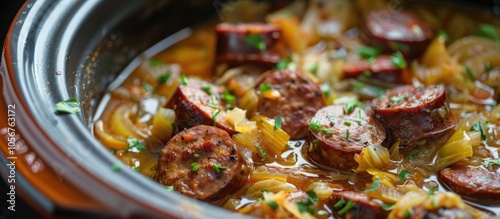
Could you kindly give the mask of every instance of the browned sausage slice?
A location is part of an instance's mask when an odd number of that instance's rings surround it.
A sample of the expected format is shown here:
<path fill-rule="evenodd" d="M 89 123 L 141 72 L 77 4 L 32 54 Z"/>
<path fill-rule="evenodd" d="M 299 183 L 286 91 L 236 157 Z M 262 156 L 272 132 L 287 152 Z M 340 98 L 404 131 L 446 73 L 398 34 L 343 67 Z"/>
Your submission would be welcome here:
<path fill-rule="evenodd" d="M 281 35 L 280 29 L 274 25 L 261 23 L 245 23 L 235 24 L 223 23 L 216 26 L 217 39 L 216 54 L 216 62 L 221 63 L 240 64 L 246 62 L 261 64 L 274 65 L 281 59 L 282 55 L 281 51 L 283 51 L 278 42 Z"/>
<path fill-rule="evenodd" d="M 446 168 L 440 171 L 440 177 L 443 182 L 452 190 L 457 193 L 461 195 L 480 199 L 482 200 L 486 199 L 495 200 L 497 203 L 500 202 L 500 174 L 497 172 L 492 172 L 487 170 L 480 167 L 476 167 L 466 166 L 468 167 L 454 168 Z"/>
<path fill-rule="evenodd" d="M 370 103 L 375 112 L 375 119 L 384 126 L 388 134 L 388 143 L 391 144 L 399 140 L 401 148 L 410 148 L 419 144 L 424 140 L 438 135 L 448 130 L 452 129 L 455 125 L 455 120 L 447 105 L 445 87 L 439 86 L 420 87 L 408 86 L 397 87 L 380 98 L 375 99 Z"/>
<path fill-rule="evenodd" d="M 365 31 L 370 41 L 371 40 L 375 40 L 372 44 L 378 44 L 389 50 L 396 51 L 400 51 L 408 58 L 414 58 L 419 56 L 423 53 L 430 42 L 433 36 L 432 30 L 425 21 L 415 14 L 408 12 L 401 12 L 389 10 L 374 10 L 367 16 L 365 24 L 366 24 Z"/>
<path fill-rule="evenodd" d="M 411 213 L 408 219 L 472 219 L 475 217 L 474 216 L 470 214 L 470 213 L 463 209 L 457 208 L 440 208 L 436 210 L 431 211 L 427 209 L 426 210 L 424 206 L 421 205 L 417 205 L 419 206 L 416 206 L 411 209 Z"/>
<path fill-rule="evenodd" d="M 161 150 L 158 165 L 158 170 L 157 180 L 162 184 L 166 186 L 173 186 L 174 190 L 188 196 L 202 200 L 211 201 L 219 199 L 234 192 L 242 186 L 246 180 L 248 172 L 241 154 L 236 144 L 231 138 L 226 131 L 213 126 L 200 125 L 180 132 L 168 141 L 164 148 Z"/>
<path fill-rule="evenodd" d="M 392 83 L 403 83 L 403 72 L 406 70 L 397 67 L 394 65 L 390 57 L 391 56 L 382 55 L 375 58 L 372 64 L 366 60 L 354 60 L 346 62 L 343 67 L 344 75 L 346 78 L 356 77 L 362 74 L 369 74 L 368 76 L 384 81 Z"/>
<path fill-rule="evenodd" d="M 255 88 L 259 97 L 257 111 L 260 114 L 271 118 L 275 118 L 282 115 L 282 129 L 289 134 L 292 139 L 299 139 L 307 136 L 307 131 L 309 119 L 321 108 L 325 105 L 325 100 L 320 87 L 311 78 L 304 74 L 298 72 L 287 70 L 279 70 L 271 73 L 264 77 L 262 81 Z M 274 95 L 268 93 L 274 91 Z"/>
<path fill-rule="evenodd" d="M 176 114 L 176 123 L 180 130 L 202 124 L 207 125 L 215 125 L 214 118 L 216 122 L 216 126 L 225 130 L 230 134 L 235 134 L 236 132 L 233 128 L 227 121 L 227 117 L 225 112 L 226 108 L 220 98 L 223 88 L 201 80 L 193 78 L 187 78 L 185 84 L 180 84 L 172 98 L 167 104 L 167 108 L 170 108 L 174 110 Z M 205 91 L 209 89 L 209 92 Z"/>
<path fill-rule="evenodd" d="M 366 146 L 383 142 L 386 135 L 385 130 L 373 118 L 371 109 L 364 110 L 360 107 L 351 108 L 349 104 L 345 106 L 338 105 L 326 106 L 318 111 L 311 120 L 308 139 L 310 146 L 308 150 L 308 156 L 314 161 L 327 167 L 342 170 L 348 170 L 355 169 L 358 164 L 354 159 L 354 155 L 361 153 L 362 149 Z"/>
<path fill-rule="evenodd" d="M 375 203 L 368 198 L 364 193 L 349 191 L 340 192 L 334 193 L 330 196 L 330 200 L 329 204 L 334 210 L 337 217 L 335 218 L 356 218 L 371 219 L 386 218 L 388 214 L 380 205 Z M 353 205 L 349 210 L 344 212 L 343 209 L 348 205 Z M 348 204 L 349 201 L 352 204 Z"/>

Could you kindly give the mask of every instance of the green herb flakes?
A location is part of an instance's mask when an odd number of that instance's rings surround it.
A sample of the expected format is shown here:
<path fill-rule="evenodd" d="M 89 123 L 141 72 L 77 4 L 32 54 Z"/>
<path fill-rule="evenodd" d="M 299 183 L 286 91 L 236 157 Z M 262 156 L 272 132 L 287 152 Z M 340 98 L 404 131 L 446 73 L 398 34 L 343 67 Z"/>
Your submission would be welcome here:
<path fill-rule="evenodd" d="M 195 172 L 196 171 L 199 169 L 199 164 L 195 162 L 191 163 L 191 170 Z"/>
<path fill-rule="evenodd" d="M 351 200 L 349 200 L 345 206 L 337 212 L 340 216 L 342 215 L 351 209 L 355 206 L 355 203 Z"/>
<path fill-rule="evenodd" d="M 377 178 L 375 179 L 374 179 L 370 187 L 370 188 L 364 190 L 365 194 L 366 193 L 378 190 L 380 186 L 380 180 L 381 179 Z"/>
<path fill-rule="evenodd" d="M 401 53 L 402 52 L 398 52 L 396 53 L 390 57 L 391 60 L 394 65 L 398 68 L 402 69 L 406 68 L 407 64 L 405 59 Z"/>
<path fill-rule="evenodd" d="M 80 112 L 80 105 L 76 98 L 71 98 L 64 101 L 59 102 L 55 104 L 55 109 L 56 113 L 65 114 L 75 114 Z"/>
<path fill-rule="evenodd" d="M 380 54 L 381 52 L 381 50 L 380 49 L 366 46 L 364 47 L 359 47 L 357 50 L 358 55 L 362 58 L 366 60 L 373 58 L 374 58 Z"/>
<path fill-rule="evenodd" d="M 270 200 L 267 200 L 266 202 L 269 207 L 274 211 L 278 208 L 278 204 L 274 201 Z"/>
<path fill-rule="evenodd" d="M 150 91 L 154 90 L 155 87 L 148 83 L 143 83 L 143 85 L 142 86 L 145 91 Z"/>
<path fill-rule="evenodd" d="M 274 129 L 275 130 L 281 129 L 282 123 L 282 115 L 278 115 L 275 120 Z"/>
<path fill-rule="evenodd" d="M 482 140 L 486 140 L 487 137 L 484 130 L 483 126 L 481 122 L 478 122 L 474 124 L 473 125 L 470 129 L 470 131 L 479 131 L 481 135 Z"/>
<path fill-rule="evenodd" d="M 500 167 L 500 158 L 496 158 L 496 159 L 485 160 L 484 159 L 483 164 L 485 167 L 489 167 L 491 165 L 499 165 Z"/>
<path fill-rule="evenodd" d="M 217 109 L 213 115 L 212 114 L 212 119 L 214 123 L 214 126 L 218 125 L 217 124 L 217 117 L 221 111 L 220 109 Z"/>
<path fill-rule="evenodd" d="M 406 95 L 397 95 L 399 96 L 395 96 L 389 97 L 389 100 L 392 102 L 397 102 L 395 103 L 403 101 L 406 97 Z"/>
<path fill-rule="evenodd" d="M 174 187 L 172 186 L 165 186 L 165 189 L 170 192 L 174 191 Z"/>
<path fill-rule="evenodd" d="M 186 76 L 183 74 L 180 75 L 180 80 L 182 85 L 187 85 L 188 84 Z"/>
<path fill-rule="evenodd" d="M 266 49 L 266 44 L 262 35 L 260 34 L 249 34 L 245 36 L 244 41 L 247 44 L 260 50 L 261 51 L 265 51 Z"/>
<path fill-rule="evenodd" d="M 210 85 L 208 84 L 206 84 L 204 85 L 200 88 L 208 94 L 208 95 L 212 95 L 212 90 Z"/>
<path fill-rule="evenodd" d="M 163 84 L 167 82 L 169 79 L 171 75 L 171 72 L 169 71 L 165 72 L 167 73 L 162 74 L 159 76 L 158 76 L 157 80 L 159 84 Z"/>
<path fill-rule="evenodd" d="M 127 140 L 128 145 L 126 149 L 124 150 L 127 151 L 127 152 L 132 150 L 137 152 L 141 152 L 146 147 L 144 143 L 135 138 L 131 137 L 130 136 Z"/>
<path fill-rule="evenodd" d="M 412 174 L 408 171 L 404 169 L 399 172 L 398 177 L 399 181 L 405 181 L 407 177 L 411 175 Z"/>
<path fill-rule="evenodd" d="M 311 122 L 309 126 L 309 129 L 312 130 L 316 132 L 320 131 L 321 127 L 319 123 L 320 122 L 316 120 L 316 121 Z"/>
<path fill-rule="evenodd" d="M 267 152 L 263 149 L 260 147 L 256 145 L 257 146 L 255 146 L 258 152 L 260 153 L 261 157 L 261 161 L 265 161 L 267 157 Z"/>
<path fill-rule="evenodd" d="M 260 86 L 260 90 L 261 94 L 267 91 L 272 90 L 272 87 L 267 83 L 269 82 L 265 82 Z"/>
<path fill-rule="evenodd" d="M 312 202 L 318 202 L 319 200 L 319 199 L 316 193 L 311 189 L 311 190 L 306 191 L 306 193 L 309 197 Z"/>

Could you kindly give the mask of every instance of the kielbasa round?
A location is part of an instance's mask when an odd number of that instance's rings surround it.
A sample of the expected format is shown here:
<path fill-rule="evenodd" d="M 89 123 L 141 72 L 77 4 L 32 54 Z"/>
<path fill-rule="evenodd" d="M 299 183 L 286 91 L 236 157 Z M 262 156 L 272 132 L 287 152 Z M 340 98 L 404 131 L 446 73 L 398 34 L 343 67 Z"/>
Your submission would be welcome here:
<path fill-rule="evenodd" d="M 216 44 L 216 61 L 219 63 L 240 64 L 245 62 L 273 66 L 282 58 L 283 49 L 278 42 L 281 36 L 281 32 L 279 28 L 271 24 L 257 23 L 243 23 L 235 24 L 223 23 L 216 26 L 217 41 Z"/>
<path fill-rule="evenodd" d="M 386 128 L 389 145 L 400 140 L 400 148 L 410 148 L 422 143 L 426 139 L 439 135 L 452 128 L 456 125 L 455 120 L 447 104 L 445 88 L 439 85 L 434 86 L 422 87 L 406 86 L 402 86 L 395 88 L 381 97 L 373 100 L 371 105 L 375 113 L 375 119 Z"/>
<path fill-rule="evenodd" d="M 214 201 L 232 193 L 239 189 L 246 181 L 248 174 L 248 169 L 238 147 L 226 131 L 213 126 L 200 125 L 180 132 L 170 139 L 161 151 L 158 163 L 158 171 L 157 180 L 162 184 L 166 186 L 173 186 L 174 190 L 188 196 L 198 199 L 208 201 Z"/>
<path fill-rule="evenodd" d="M 257 113 L 271 118 L 275 118 L 282 115 L 282 129 L 289 134 L 292 139 L 299 139 L 307 136 L 308 123 L 310 118 L 321 108 L 325 106 L 325 99 L 320 87 L 307 75 L 297 72 L 289 70 L 279 70 L 266 75 L 263 79 L 255 88 L 258 98 L 258 102 Z"/>
<path fill-rule="evenodd" d="M 407 58 L 414 58 L 419 56 L 423 53 L 433 37 L 433 33 L 429 25 L 424 20 L 414 13 L 406 12 L 401 12 L 383 9 L 381 10 L 375 10 L 370 12 L 366 19 L 365 32 L 370 43 L 376 46 L 381 46 L 387 50 L 394 51 L 400 51 Z"/>
<path fill-rule="evenodd" d="M 344 77 L 349 78 L 356 77 L 362 74 L 370 74 L 367 76 L 374 78 L 391 83 L 403 83 L 403 76 L 405 69 L 399 68 L 394 65 L 390 57 L 386 55 L 382 55 L 377 57 L 376 57 L 372 63 L 366 60 L 356 60 L 348 61 L 343 65 Z"/>
<path fill-rule="evenodd" d="M 318 111 L 311 120 L 308 137 L 309 147 L 307 151 L 308 156 L 315 162 L 327 167 L 347 171 L 356 168 L 358 164 L 354 159 L 354 154 L 360 154 L 363 148 L 369 145 L 382 143 L 386 136 L 385 130 L 373 118 L 371 109 L 363 109 L 363 106 L 356 106 L 352 104 L 348 104 L 344 106 L 336 105 L 326 106 Z"/>
<path fill-rule="evenodd" d="M 221 99 L 221 94 L 224 88 L 195 78 L 189 78 L 185 80 L 185 82 L 180 84 L 173 96 L 167 104 L 166 107 L 174 110 L 176 114 L 176 124 L 180 130 L 198 125 L 214 125 L 225 130 L 230 134 L 238 133 L 233 128 L 233 126 L 227 122 L 226 108 L 225 105 Z"/>
<path fill-rule="evenodd" d="M 479 199 L 484 200 L 488 199 L 490 200 L 494 200 L 498 203 L 500 203 L 500 174 L 496 172 L 492 172 L 482 168 L 483 167 L 479 167 L 465 166 L 467 167 L 453 168 L 446 168 L 440 171 L 439 175 L 442 182 L 455 192 L 461 195 Z"/>

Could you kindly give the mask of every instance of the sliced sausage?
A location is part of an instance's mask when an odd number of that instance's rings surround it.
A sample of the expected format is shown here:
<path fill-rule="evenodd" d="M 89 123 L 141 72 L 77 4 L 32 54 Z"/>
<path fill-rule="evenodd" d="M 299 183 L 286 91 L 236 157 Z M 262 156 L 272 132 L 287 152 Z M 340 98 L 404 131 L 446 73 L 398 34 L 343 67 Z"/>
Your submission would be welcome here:
<path fill-rule="evenodd" d="M 223 88 L 201 80 L 193 78 L 187 78 L 185 84 L 180 84 L 173 96 L 166 106 L 174 110 L 176 114 L 176 123 L 179 129 L 180 130 L 202 124 L 207 125 L 214 125 L 225 130 L 230 134 L 235 134 L 236 132 L 233 128 L 233 126 L 227 122 L 226 109 L 225 105 L 220 98 Z M 209 92 L 205 91 L 210 88 Z"/>
<path fill-rule="evenodd" d="M 495 200 L 497 203 L 500 202 L 500 173 L 496 172 L 492 172 L 487 170 L 480 167 L 476 167 L 466 166 L 468 167 L 452 168 L 446 168 L 440 171 L 440 179 L 452 190 L 457 193 L 461 195 L 479 199 L 484 200 L 486 199 Z"/>
<path fill-rule="evenodd" d="M 380 98 L 375 99 L 370 103 L 375 112 L 375 119 L 384 126 L 388 134 L 388 143 L 391 144 L 400 140 L 400 147 L 405 148 L 410 148 L 415 146 L 424 142 L 423 140 L 439 135 L 452 128 L 456 125 L 455 120 L 447 104 L 445 87 L 439 86 L 418 87 L 410 86 L 403 86 L 395 88 Z"/>
<path fill-rule="evenodd" d="M 370 43 L 376 46 L 381 46 L 387 50 L 394 51 L 401 51 L 405 57 L 410 58 L 418 57 L 423 53 L 433 37 L 432 31 L 429 25 L 421 18 L 415 14 L 410 12 L 402 12 L 383 9 L 381 10 L 375 10 L 370 12 L 366 19 L 365 25 L 365 32 Z"/>
<path fill-rule="evenodd" d="M 432 211 L 430 211 L 423 206 L 419 205 L 412 208 L 411 211 L 412 212 L 408 218 L 409 219 L 472 219 L 475 217 L 464 209 L 456 208 L 440 208 L 436 210 Z"/>
<path fill-rule="evenodd" d="M 325 105 L 325 99 L 320 87 L 311 78 L 304 74 L 298 72 L 287 70 L 279 70 L 266 75 L 260 83 L 255 87 L 258 97 L 258 103 L 257 112 L 262 115 L 266 116 L 270 118 L 275 118 L 282 115 L 282 129 L 289 134 L 292 139 L 299 139 L 307 136 L 307 131 L 309 119 L 321 108 Z M 270 93 L 268 92 L 274 92 L 274 94 Z"/>
<path fill-rule="evenodd" d="M 166 186 L 173 186 L 174 190 L 188 196 L 207 201 L 214 201 L 232 193 L 239 189 L 246 181 L 248 174 L 248 169 L 238 147 L 226 131 L 213 126 L 200 125 L 180 132 L 170 139 L 160 153 L 158 164 L 159 169 L 157 179 L 160 183 Z"/>
<path fill-rule="evenodd" d="M 216 61 L 219 63 L 240 64 L 245 62 L 250 63 L 262 64 L 271 66 L 277 63 L 281 59 L 283 50 L 278 41 L 281 36 L 281 32 L 279 28 L 271 24 L 255 23 L 243 23 L 235 24 L 223 23 L 216 26 L 217 39 L 216 52 Z"/>
<path fill-rule="evenodd" d="M 375 78 L 384 81 L 392 83 L 403 83 L 403 74 L 406 69 L 402 69 L 395 66 L 390 57 L 386 55 L 382 55 L 375 58 L 372 64 L 366 60 L 354 60 L 346 62 L 343 67 L 344 76 L 348 78 L 355 77 L 360 76 L 358 75 L 369 73 L 369 77 Z"/>
<path fill-rule="evenodd" d="M 307 139 L 310 145 L 307 152 L 308 156 L 315 162 L 330 168 L 347 171 L 356 168 L 358 164 L 354 159 L 354 155 L 361 153 L 362 149 L 366 146 L 383 142 L 386 135 L 385 130 L 372 118 L 373 112 L 369 109 L 364 110 L 360 107 L 350 108 L 349 104 L 344 106 L 338 105 L 326 106 L 318 111 L 311 120 L 311 124 L 309 127 L 309 134 Z"/>
<path fill-rule="evenodd" d="M 364 193 L 349 191 L 342 192 L 338 192 L 334 193 L 330 196 L 330 206 L 334 211 L 336 218 L 341 218 L 358 219 L 356 218 L 371 219 L 386 218 L 389 212 L 385 211 L 380 205 L 370 200 Z M 355 204 L 347 212 L 342 212 L 342 209 L 345 208 L 349 201 Z"/>

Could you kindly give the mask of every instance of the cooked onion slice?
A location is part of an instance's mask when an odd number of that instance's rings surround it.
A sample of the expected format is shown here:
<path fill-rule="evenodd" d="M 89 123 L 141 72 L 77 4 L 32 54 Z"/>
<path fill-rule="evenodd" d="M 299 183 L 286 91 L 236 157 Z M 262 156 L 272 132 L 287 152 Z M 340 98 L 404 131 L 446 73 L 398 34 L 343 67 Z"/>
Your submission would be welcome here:
<path fill-rule="evenodd" d="M 473 150 L 471 138 L 467 134 L 463 129 L 457 129 L 453 135 L 446 142 L 439 150 L 433 169 L 436 171 L 438 171 L 452 164 L 465 158 L 473 155 Z"/>

